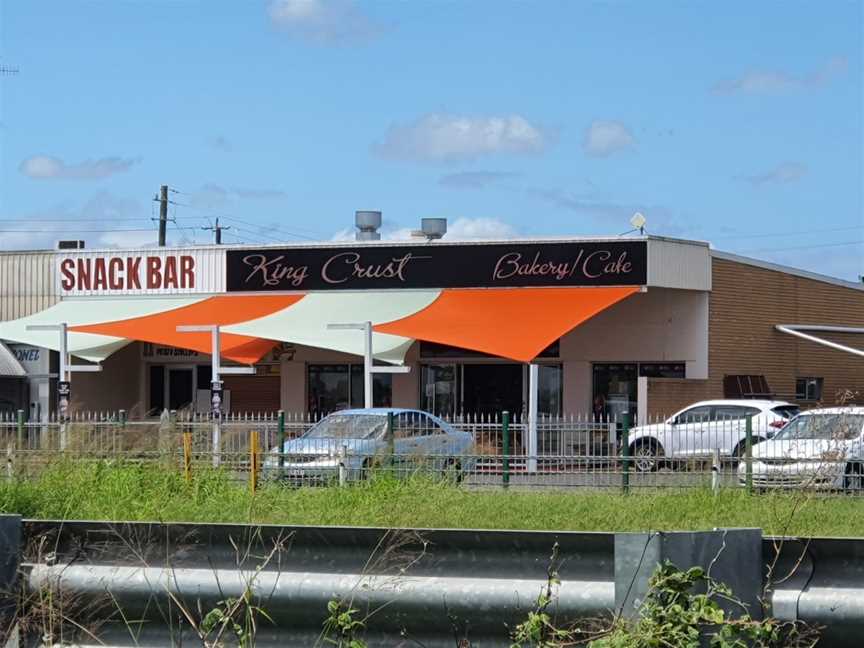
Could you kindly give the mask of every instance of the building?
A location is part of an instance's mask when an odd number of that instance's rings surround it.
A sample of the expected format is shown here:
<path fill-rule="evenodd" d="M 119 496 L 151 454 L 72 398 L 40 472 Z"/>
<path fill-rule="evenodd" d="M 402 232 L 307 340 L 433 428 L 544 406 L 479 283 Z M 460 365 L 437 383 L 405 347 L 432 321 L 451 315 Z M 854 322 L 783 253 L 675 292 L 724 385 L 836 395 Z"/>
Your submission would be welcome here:
<path fill-rule="evenodd" d="M 39 419 L 55 408 L 60 332 L 28 330 L 30 324 L 69 324 L 68 346 L 77 363 L 101 362 L 101 373 L 72 373 L 72 406 L 80 410 L 127 410 L 130 416 L 156 415 L 164 409 L 210 409 L 211 334 L 177 332 L 177 326 L 219 324 L 222 363 L 255 366 L 254 375 L 223 375 L 223 410 L 321 413 L 364 403 L 363 332 L 331 329 L 327 325 L 372 321 L 375 361 L 408 366 L 409 373 L 374 373 L 374 404 L 421 408 L 444 413 L 530 412 L 534 392 L 538 414 L 659 415 L 703 398 L 772 396 L 808 405 L 835 401 L 839 393 L 860 401 L 864 390 L 864 285 L 714 251 L 707 243 L 650 236 L 470 242 L 362 242 L 260 247 L 236 246 L 115 250 L 70 250 L 0 253 L 0 336 L 18 365 L 4 371 L 17 374 L 18 391 L 6 390 L 0 398 L 0 409 L 22 409 Z"/>

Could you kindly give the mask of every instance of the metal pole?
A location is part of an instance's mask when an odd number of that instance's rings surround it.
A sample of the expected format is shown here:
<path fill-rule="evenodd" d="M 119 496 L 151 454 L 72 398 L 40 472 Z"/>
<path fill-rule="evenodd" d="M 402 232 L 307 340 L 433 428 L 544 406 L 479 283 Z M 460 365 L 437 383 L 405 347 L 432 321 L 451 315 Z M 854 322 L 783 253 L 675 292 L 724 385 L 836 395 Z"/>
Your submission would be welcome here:
<path fill-rule="evenodd" d="M 343 444 L 339 450 L 338 479 L 339 486 L 345 486 L 347 479 L 347 446 Z"/>
<path fill-rule="evenodd" d="M 281 470 L 284 466 L 285 425 L 285 414 L 284 410 L 279 410 L 277 420 L 278 465 L 280 469 L 280 477 L 281 475 Z"/>
<path fill-rule="evenodd" d="M 24 432 L 25 428 L 24 421 L 24 410 L 20 409 L 17 412 L 17 439 L 18 447 L 19 451 L 24 449 Z"/>
<path fill-rule="evenodd" d="M 510 477 L 510 415 L 509 411 L 503 411 L 502 416 L 502 482 L 505 489 L 509 487 Z"/>
<path fill-rule="evenodd" d="M 753 491 L 752 478 L 752 415 L 748 415 L 746 418 L 745 429 L 745 466 L 746 476 L 745 480 L 747 493 L 751 495 Z"/>
<path fill-rule="evenodd" d="M 220 334 L 218 326 L 214 326 L 211 332 L 211 401 L 213 421 L 212 438 L 212 445 L 213 449 L 212 464 L 214 468 L 218 468 L 221 462 L 220 452 L 221 448 L 221 402 L 217 403 L 213 396 L 214 392 L 221 394 L 220 365 L 220 357 L 221 353 L 220 342 Z"/>
<path fill-rule="evenodd" d="M 529 399 L 528 422 L 528 458 L 527 467 L 529 473 L 537 473 L 538 436 L 537 422 L 538 410 L 539 378 L 539 366 L 535 364 L 529 364 Z"/>
<path fill-rule="evenodd" d="M 715 494 L 719 491 L 720 483 L 720 469 L 721 465 L 719 448 L 714 448 L 712 452 L 712 464 L 711 468 L 712 480 L 712 490 Z"/>
<path fill-rule="evenodd" d="M 365 339 L 364 350 L 364 408 L 369 409 L 373 407 L 373 367 L 372 344 L 372 324 L 370 320 L 364 323 L 364 335 Z"/>
<path fill-rule="evenodd" d="M 622 492 L 629 495 L 630 485 L 630 463 L 629 440 L 630 417 L 629 413 L 622 414 L 622 431 L 621 452 L 623 464 L 622 469 Z"/>
<path fill-rule="evenodd" d="M 68 371 L 69 358 L 68 353 L 67 326 L 65 322 L 60 324 L 60 337 L 59 380 L 63 383 L 70 383 Z M 60 398 L 58 405 L 60 410 L 59 443 L 59 448 L 61 452 L 66 450 L 67 444 L 67 437 L 68 399 Z M 71 392 L 71 384 L 70 385 L 70 394 Z"/>
<path fill-rule="evenodd" d="M 387 444 L 388 464 L 391 468 L 394 463 L 395 441 L 395 415 L 391 410 L 387 416 L 387 423 L 386 436 Z"/>
<path fill-rule="evenodd" d="M 159 247 L 164 247 L 166 244 L 167 216 L 168 212 L 168 186 L 163 184 L 160 188 L 160 196 L 159 200 L 160 204 L 158 243 Z"/>

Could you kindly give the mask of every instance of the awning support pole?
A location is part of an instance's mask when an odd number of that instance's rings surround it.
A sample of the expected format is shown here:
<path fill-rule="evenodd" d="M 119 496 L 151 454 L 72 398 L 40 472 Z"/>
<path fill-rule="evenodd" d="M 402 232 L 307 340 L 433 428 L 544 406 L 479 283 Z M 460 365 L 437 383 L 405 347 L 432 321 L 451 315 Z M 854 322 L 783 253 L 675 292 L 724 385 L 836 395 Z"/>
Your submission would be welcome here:
<path fill-rule="evenodd" d="M 369 409 L 373 407 L 373 373 L 406 373 L 410 372 L 410 367 L 400 366 L 374 367 L 373 342 L 373 330 L 371 321 L 356 323 L 332 323 L 327 325 L 328 330 L 359 330 L 363 332 L 364 336 L 364 409 Z"/>
<path fill-rule="evenodd" d="M 851 333 L 860 334 L 864 333 L 864 328 L 855 327 L 794 325 L 775 325 L 776 330 L 831 348 L 864 357 L 864 350 L 853 348 L 801 332 L 803 330 L 823 332 L 844 333 Z"/>
<path fill-rule="evenodd" d="M 221 462 L 221 428 L 223 392 L 222 388 L 221 373 L 232 374 L 250 375 L 255 373 L 255 367 L 229 367 L 222 370 L 221 363 L 221 334 L 219 325 L 181 325 L 176 328 L 177 332 L 209 332 L 211 336 L 211 398 L 212 428 L 212 464 L 215 469 Z"/>
<path fill-rule="evenodd" d="M 68 323 L 62 322 L 58 324 L 26 325 L 26 331 L 59 331 L 59 343 L 58 348 L 59 352 L 58 393 L 58 414 L 60 425 L 59 444 L 61 452 L 66 449 L 67 441 L 67 431 L 66 424 L 68 420 L 68 409 L 71 399 L 71 376 L 73 372 L 98 372 L 102 370 L 101 365 L 73 365 L 68 349 Z"/>
<path fill-rule="evenodd" d="M 539 376 L 539 366 L 533 363 L 529 365 L 529 385 L 528 428 L 528 457 L 527 468 L 529 473 L 537 473 L 538 436 L 537 420 L 538 414 Z"/>

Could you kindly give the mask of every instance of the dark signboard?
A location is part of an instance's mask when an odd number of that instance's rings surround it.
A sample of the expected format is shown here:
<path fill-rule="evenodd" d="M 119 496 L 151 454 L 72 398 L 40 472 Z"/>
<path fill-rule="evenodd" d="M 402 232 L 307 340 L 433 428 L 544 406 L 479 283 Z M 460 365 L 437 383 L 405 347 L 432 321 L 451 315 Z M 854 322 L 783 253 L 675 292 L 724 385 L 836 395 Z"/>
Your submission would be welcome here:
<path fill-rule="evenodd" d="M 645 241 L 622 240 L 605 242 L 515 243 L 464 245 L 441 244 L 419 245 L 358 245 L 354 247 L 266 249 L 254 250 L 227 250 L 227 291 L 266 291 L 422 288 L 513 287 L 544 286 L 610 286 L 645 285 L 647 278 L 647 246 Z"/>

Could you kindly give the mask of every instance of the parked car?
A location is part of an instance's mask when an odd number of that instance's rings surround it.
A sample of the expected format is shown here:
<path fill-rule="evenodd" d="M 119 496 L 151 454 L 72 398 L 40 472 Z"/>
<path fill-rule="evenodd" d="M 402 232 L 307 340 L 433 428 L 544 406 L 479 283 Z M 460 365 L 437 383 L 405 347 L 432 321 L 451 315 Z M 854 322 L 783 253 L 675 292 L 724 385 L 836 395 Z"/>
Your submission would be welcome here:
<path fill-rule="evenodd" d="M 324 483 L 338 479 L 340 461 L 344 461 L 346 479 L 364 479 L 376 465 L 391 461 L 398 472 L 404 474 L 419 469 L 454 475 L 457 480 L 473 468 L 474 437 L 471 433 L 458 430 L 438 417 L 422 411 L 406 409 L 373 408 L 338 411 L 327 416 L 298 438 L 286 441 L 283 447 L 283 466 L 279 466 L 279 448 L 272 450 L 262 466 L 264 475 L 298 483 Z M 392 459 L 388 447 L 387 431 L 388 416 L 391 412 L 394 418 Z"/>
<path fill-rule="evenodd" d="M 753 449 L 752 472 L 752 483 L 756 488 L 799 487 L 826 489 L 843 489 L 861 491 L 864 485 L 864 407 L 837 407 L 810 410 L 802 413 L 791 421 L 772 439 Z M 747 467 L 742 463 L 738 469 L 739 480 L 743 485 L 746 481 Z"/>
<path fill-rule="evenodd" d="M 719 449 L 722 458 L 736 459 L 743 454 L 745 446 L 747 416 L 752 417 L 752 440 L 754 444 L 770 438 L 799 412 L 798 406 L 782 401 L 760 400 L 713 400 L 694 403 L 661 423 L 638 426 L 630 430 L 629 449 L 636 469 L 640 471 L 651 471 L 656 469 L 663 458 L 672 459 L 705 458 L 710 457 L 715 449 Z"/>

